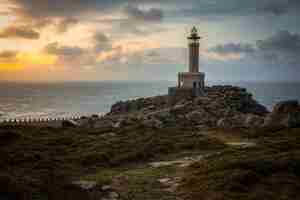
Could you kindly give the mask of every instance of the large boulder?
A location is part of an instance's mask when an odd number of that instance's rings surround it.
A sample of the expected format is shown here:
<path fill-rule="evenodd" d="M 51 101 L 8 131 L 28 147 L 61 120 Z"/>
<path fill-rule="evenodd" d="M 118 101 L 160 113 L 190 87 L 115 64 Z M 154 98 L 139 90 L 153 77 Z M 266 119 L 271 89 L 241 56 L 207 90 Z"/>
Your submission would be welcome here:
<path fill-rule="evenodd" d="M 284 127 L 289 128 L 296 127 L 300 126 L 300 107 L 298 101 L 292 100 L 288 101 L 286 101 L 280 102 L 274 106 L 273 111 L 269 114 L 267 116 L 264 121 L 264 126 L 267 127 Z"/>
<path fill-rule="evenodd" d="M 258 116 L 253 114 L 249 114 L 237 113 L 235 115 L 222 118 L 220 118 L 217 122 L 217 127 L 222 128 L 227 128 L 225 129 L 232 128 L 245 128 L 243 127 L 251 128 L 255 128 L 260 127 L 263 123 L 263 117 Z"/>
<path fill-rule="evenodd" d="M 195 110 L 190 112 L 185 115 L 185 120 L 189 121 L 192 125 L 200 125 L 204 126 L 205 125 L 207 127 L 211 127 L 215 125 L 217 121 L 217 118 L 215 116 L 208 112 L 202 109 L 197 109 Z"/>
<path fill-rule="evenodd" d="M 232 128 L 232 121 L 230 119 L 226 118 L 222 118 L 218 120 L 216 126 L 219 128 L 227 128 L 225 129 L 229 128 Z"/>
<path fill-rule="evenodd" d="M 285 114 L 294 112 L 299 111 L 299 102 L 296 100 L 290 100 L 288 101 L 283 101 L 276 104 L 273 109 L 272 113 L 277 114 Z"/>
<path fill-rule="evenodd" d="M 251 114 L 247 114 L 245 118 L 244 125 L 244 127 L 249 128 L 259 128 L 263 126 L 264 122 L 264 117 L 257 115 Z"/>
<path fill-rule="evenodd" d="M 72 128 L 70 127 L 76 128 L 74 127 L 78 127 L 81 125 L 79 123 L 73 120 L 66 120 L 62 121 L 62 127 L 67 128 Z"/>
<path fill-rule="evenodd" d="M 159 120 L 154 118 L 150 118 L 152 119 L 147 119 L 142 121 L 142 123 L 145 127 L 152 128 L 161 128 L 163 127 L 163 123 Z"/>

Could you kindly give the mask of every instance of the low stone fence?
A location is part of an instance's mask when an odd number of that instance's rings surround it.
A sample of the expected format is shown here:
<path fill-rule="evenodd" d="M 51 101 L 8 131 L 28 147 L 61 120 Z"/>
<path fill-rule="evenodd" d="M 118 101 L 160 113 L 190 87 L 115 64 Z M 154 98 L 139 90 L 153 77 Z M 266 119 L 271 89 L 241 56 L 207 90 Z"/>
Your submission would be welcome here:
<path fill-rule="evenodd" d="M 78 121 L 83 118 L 80 116 L 74 116 L 70 117 L 54 118 L 34 118 L 16 119 L 8 119 L 0 121 L 0 127 L 7 126 L 29 126 L 48 127 L 60 127 L 62 126 L 62 122 L 66 120 L 71 120 Z"/>

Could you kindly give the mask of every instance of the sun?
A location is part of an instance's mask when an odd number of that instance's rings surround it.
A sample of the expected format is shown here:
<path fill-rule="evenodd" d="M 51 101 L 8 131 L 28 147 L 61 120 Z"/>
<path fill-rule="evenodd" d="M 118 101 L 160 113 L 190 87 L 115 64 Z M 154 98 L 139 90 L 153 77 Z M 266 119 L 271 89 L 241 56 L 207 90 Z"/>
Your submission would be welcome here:
<path fill-rule="evenodd" d="M 1 62 L 0 63 L 0 70 L 3 71 L 14 71 L 21 70 L 27 67 L 40 66 L 46 66 L 53 65 L 56 63 L 57 59 L 57 57 L 52 55 L 45 54 L 37 52 L 23 52 L 17 54 L 15 59 L 13 61 Z"/>

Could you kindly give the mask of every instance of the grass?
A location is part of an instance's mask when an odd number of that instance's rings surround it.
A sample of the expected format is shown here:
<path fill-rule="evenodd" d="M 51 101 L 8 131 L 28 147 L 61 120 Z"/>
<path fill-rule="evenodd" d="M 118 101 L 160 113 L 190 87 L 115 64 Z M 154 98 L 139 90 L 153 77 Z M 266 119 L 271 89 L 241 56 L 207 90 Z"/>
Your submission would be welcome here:
<path fill-rule="evenodd" d="M 138 200 L 142 199 L 147 200 L 159 199 L 164 200 L 175 200 L 175 195 L 171 193 L 164 191 L 162 186 L 159 182 L 159 179 L 169 177 L 174 177 L 178 173 L 175 166 L 170 166 L 158 167 L 156 168 L 144 165 L 136 168 L 122 168 L 112 169 L 99 169 L 97 173 L 93 175 L 86 176 L 81 178 L 82 180 L 95 181 L 100 185 L 107 185 L 105 184 L 113 185 L 114 189 L 119 193 L 122 199 Z"/>
<path fill-rule="evenodd" d="M 13 183 L 11 189 L 17 191 L 24 190 L 30 193 L 37 191 L 56 192 L 65 184 L 73 180 L 86 174 L 92 174 L 98 171 L 97 169 L 120 168 L 135 166 L 152 161 L 164 159 L 185 152 L 211 151 L 225 148 L 225 145 L 218 140 L 196 134 L 194 131 L 190 130 L 166 128 L 167 129 L 149 129 L 139 125 L 135 125 L 124 129 L 105 130 L 87 129 L 77 129 L 27 128 L 11 128 L 9 127 L 0 129 L 0 154 L 1 158 L 0 163 L 0 184 L 2 173 Z M 108 171 L 107 174 L 102 175 L 104 184 L 109 179 L 110 175 Z M 14 187 L 14 185 L 22 186 L 23 188 Z"/>
<path fill-rule="evenodd" d="M 15 128 L 0 128 L 0 193 L 8 191 L 23 197 L 33 194 L 45 194 L 58 193 L 64 185 L 75 179 L 96 181 L 100 185 L 112 185 L 120 195 L 122 199 L 138 200 L 142 199 L 149 200 L 155 199 L 166 200 L 172 200 L 180 196 L 187 200 L 226 200 L 241 199 L 249 200 L 272 199 L 296 199 L 300 186 L 300 129 L 228 130 L 212 130 L 204 132 L 186 129 L 171 128 L 157 129 L 150 129 L 138 124 L 124 129 L 87 129 Z M 196 162 L 185 170 L 176 166 L 167 166 L 156 168 L 148 166 L 149 162 L 175 159 L 193 155 L 197 155 L 208 152 L 221 152 L 203 160 Z M 181 187 L 174 193 L 166 192 L 157 179 L 166 178 L 182 177 Z M 258 145 L 247 149 L 228 147 L 224 143 L 230 142 L 237 142 L 245 140 L 255 141 Z"/>
<path fill-rule="evenodd" d="M 221 154 L 196 163 L 187 170 L 184 176 L 184 180 L 180 190 L 185 199 L 190 199 L 192 200 L 201 199 L 205 200 L 234 199 L 257 200 L 262 199 L 296 199 L 300 186 L 299 177 L 300 179 L 300 129 L 285 130 L 266 132 L 260 132 L 260 136 L 253 134 L 261 139 L 258 140 L 259 146 L 251 149 L 231 149 L 223 151 Z"/>

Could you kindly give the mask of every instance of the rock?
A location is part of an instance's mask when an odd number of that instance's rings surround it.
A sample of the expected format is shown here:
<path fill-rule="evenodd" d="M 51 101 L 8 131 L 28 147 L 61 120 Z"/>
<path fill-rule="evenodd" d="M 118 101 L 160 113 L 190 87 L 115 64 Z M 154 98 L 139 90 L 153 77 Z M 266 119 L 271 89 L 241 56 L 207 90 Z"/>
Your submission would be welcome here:
<path fill-rule="evenodd" d="M 74 127 L 78 127 L 81 125 L 79 123 L 73 120 L 65 120 L 63 121 L 62 122 L 62 127 L 67 128 Z"/>
<path fill-rule="evenodd" d="M 168 105 L 168 96 L 155 96 L 157 97 L 142 98 L 131 100 L 125 102 L 119 101 L 121 102 L 118 102 L 112 106 L 109 115 L 124 114 L 137 111 L 146 110 L 153 111 L 157 109 L 161 109 Z"/>
<path fill-rule="evenodd" d="M 119 196 L 119 194 L 115 192 L 110 192 L 109 195 L 110 199 L 117 199 Z"/>
<path fill-rule="evenodd" d="M 259 116 L 257 115 L 251 114 L 247 114 L 245 118 L 244 125 L 244 127 L 249 128 L 258 128 L 263 126 L 264 122 L 264 117 Z"/>
<path fill-rule="evenodd" d="M 152 119 L 149 119 L 142 121 L 142 124 L 147 127 L 152 128 L 161 128 L 163 127 L 163 123 L 159 120 L 154 118 L 150 118 Z"/>
<path fill-rule="evenodd" d="M 204 96 L 189 98 L 182 97 L 171 103 L 169 102 L 171 97 L 165 96 L 161 96 L 131 100 L 123 102 L 119 102 L 113 105 L 110 113 L 105 116 L 120 118 L 121 115 L 125 119 L 119 120 L 113 120 L 113 127 L 123 127 L 141 121 L 145 126 L 150 127 L 160 128 L 164 126 L 182 126 L 211 128 L 216 126 L 221 127 L 241 127 L 260 126 L 262 119 L 261 117 L 265 117 L 268 113 L 267 109 L 254 100 L 251 95 L 246 89 L 227 85 L 229 86 L 220 86 L 206 87 Z M 131 115 L 135 115 L 135 119 L 131 119 Z M 254 116 L 246 116 L 251 113 Z"/>
<path fill-rule="evenodd" d="M 186 109 L 187 104 L 177 104 L 175 105 L 171 108 L 170 113 L 174 115 L 181 115 L 186 113 L 187 111 L 187 107 Z"/>
<path fill-rule="evenodd" d="M 165 184 L 171 181 L 171 179 L 169 178 L 161 178 L 163 179 L 158 179 L 158 180 L 161 184 Z"/>
<path fill-rule="evenodd" d="M 143 118 L 144 119 L 150 119 L 154 118 L 164 124 L 173 125 L 176 121 L 175 117 L 171 114 L 170 109 L 163 109 L 158 111 L 152 112 L 149 114 L 144 115 Z"/>
<path fill-rule="evenodd" d="M 295 100 L 291 100 L 287 101 L 283 101 L 276 104 L 273 109 L 272 113 L 277 114 L 282 114 L 291 113 L 297 111 L 297 110 L 300 111 L 299 108 L 299 102 Z"/>
<path fill-rule="evenodd" d="M 91 118 L 96 119 L 100 118 L 100 116 L 96 114 L 93 114 L 91 117 Z"/>
<path fill-rule="evenodd" d="M 97 186 L 97 183 L 94 181 L 76 181 L 72 183 L 75 185 L 76 185 L 85 190 L 89 190 L 92 189 Z"/>
<path fill-rule="evenodd" d="M 93 125 L 92 121 L 88 118 L 81 118 L 78 123 L 80 127 L 92 127 Z"/>
<path fill-rule="evenodd" d="M 269 112 L 266 107 L 257 103 L 256 101 L 252 100 L 248 102 L 243 104 L 241 109 L 239 110 L 244 113 L 249 113 L 257 115 L 264 116 L 269 113 Z"/>
<path fill-rule="evenodd" d="M 298 102 L 296 101 L 283 101 L 285 102 L 280 102 L 274 106 L 274 107 L 273 111 L 269 114 L 267 116 L 264 121 L 264 127 L 282 127 L 291 128 L 300 126 L 300 107 Z"/>
<path fill-rule="evenodd" d="M 109 119 L 101 119 L 96 121 L 95 121 L 93 125 L 95 129 L 96 128 L 112 128 L 113 126 L 113 122 Z"/>
<path fill-rule="evenodd" d="M 185 115 L 186 120 L 187 120 L 191 123 L 195 125 L 203 125 L 212 126 L 216 124 L 217 119 L 213 115 L 202 109 L 197 109 Z"/>
<path fill-rule="evenodd" d="M 300 112 L 294 112 L 292 113 L 288 113 L 283 119 L 281 123 L 284 127 L 292 128 L 296 127 L 300 127 Z"/>
<path fill-rule="evenodd" d="M 114 128 L 120 128 L 121 126 L 121 121 L 119 121 L 115 123 L 111 126 Z"/>
<path fill-rule="evenodd" d="M 100 188 L 104 191 L 108 191 L 112 189 L 110 185 L 105 185 Z"/>
<path fill-rule="evenodd" d="M 227 118 L 222 118 L 218 120 L 216 125 L 217 125 L 218 128 L 231 128 L 232 126 L 232 122 Z"/>

